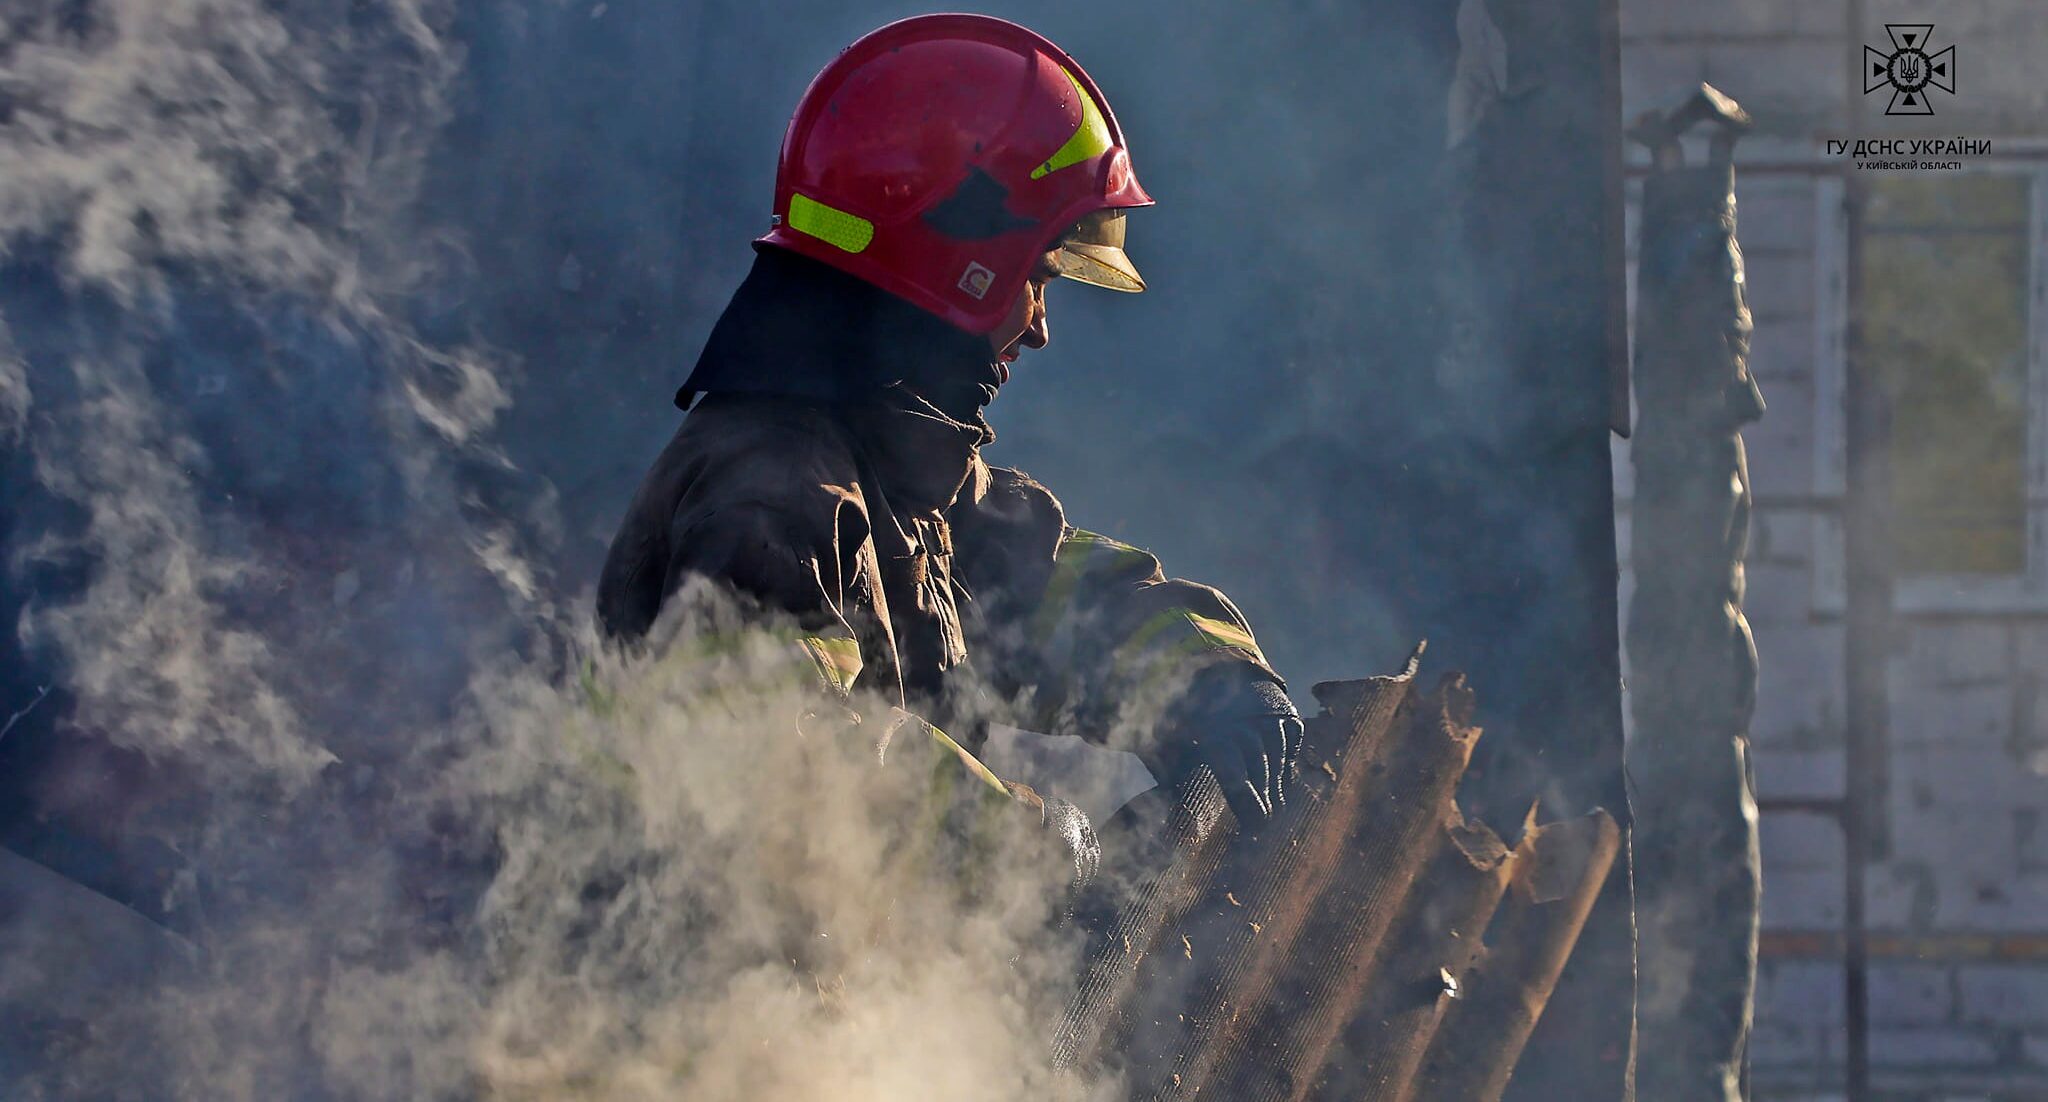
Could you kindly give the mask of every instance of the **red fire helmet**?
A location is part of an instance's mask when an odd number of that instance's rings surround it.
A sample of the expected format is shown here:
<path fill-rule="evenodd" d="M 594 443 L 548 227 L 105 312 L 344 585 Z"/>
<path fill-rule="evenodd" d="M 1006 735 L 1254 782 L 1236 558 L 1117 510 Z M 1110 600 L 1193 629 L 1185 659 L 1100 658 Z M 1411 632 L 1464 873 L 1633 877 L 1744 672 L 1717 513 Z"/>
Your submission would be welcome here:
<path fill-rule="evenodd" d="M 1125 291 L 1142 291 L 1144 283 L 1123 251 L 1123 210 L 1154 202 L 1137 182 L 1119 125 L 1097 86 L 1071 57 L 1037 33 L 999 18 L 939 13 L 891 23 L 855 41 L 813 79 L 791 119 L 779 159 L 772 230 L 759 240 L 822 261 L 977 334 L 999 325 L 1044 253 L 1056 248 L 1060 275 Z"/>

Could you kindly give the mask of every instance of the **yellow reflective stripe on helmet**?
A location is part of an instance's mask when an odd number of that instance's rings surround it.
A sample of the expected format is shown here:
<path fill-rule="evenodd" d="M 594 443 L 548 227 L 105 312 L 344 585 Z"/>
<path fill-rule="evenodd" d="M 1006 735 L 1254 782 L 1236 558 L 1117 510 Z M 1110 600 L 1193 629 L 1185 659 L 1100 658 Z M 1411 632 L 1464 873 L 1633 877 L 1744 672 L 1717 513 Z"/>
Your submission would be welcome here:
<path fill-rule="evenodd" d="M 792 194 L 787 222 L 791 229 L 815 237 L 850 253 L 860 253 L 868 246 L 874 236 L 875 228 L 872 222 L 800 194 Z"/>
<path fill-rule="evenodd" d="M 843 637 L 806 636 L 798 641 L 816 664 L 828 686 L 842 696 L 850 692 L 864 667 L 857 641 Z"/>
<path fill-rule="evenodd" d="M 1055 568 L 1030 622 L 1030 636 L 1034 644 L 1043 645 L 1051 639 L 1066 612 L 1076 589 L 1090 570 L 1105 567 L 1137 567 L 1149 564 L 1150 556 L 1140 549 L 1094 532 L 1076 529 L 1064 538 L 1056 553 Z"/>
<path fill-rule="evenodd" d="M 1044 162 L 1032 171 L 1030 178 L 1038 179 L 1052 172 L 1087 160 L 1110 150 L 1113 144 L 1108 124 L 1095 102 L 1072 73 L 1062 68 L 1079 98 L 1082 110 L 1082 120 L 1073 135 Z"/>

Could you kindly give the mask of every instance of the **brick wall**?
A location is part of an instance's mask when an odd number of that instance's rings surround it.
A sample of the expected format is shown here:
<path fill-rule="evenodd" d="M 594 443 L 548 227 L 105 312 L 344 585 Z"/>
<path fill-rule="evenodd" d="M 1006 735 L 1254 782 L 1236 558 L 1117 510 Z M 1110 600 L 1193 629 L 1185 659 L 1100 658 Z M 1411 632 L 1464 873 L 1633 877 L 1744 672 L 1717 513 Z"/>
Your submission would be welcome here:
<path fill-rule="evenodd" d="M 1834 799 L 1844 792 L 1844 630 L 1839 607 L 1838 489 L 1817 476 L 1817 449 L 1831 447 L 1816 372 L 1819 276 L 1843 261 L 1817 227 L 1818 189 L 1830 186 L 1821 138 L 1925 134 L 2048 139 L 2048 82 L 2038 78 L 2038 59 L 2048 55 L 2048 5 L 2035 0 L 1864 0 L 1861 25 L 1851 29 L 1849 0 L 1621 1 L 1624 117 L 1669 104 L 1706 79 L 1750 108 L 1760 125 L 1738 154 L 1740 228 L 1756 325 L 1751 362 L 1770 409 L 1745 435 L 1757 504 L 1746 607 L 1763 665 L 1753 737 L 1759 792 L 1764 799 Z M 1872 1079 L 1883 1098 L 1919 1102 L 2048 1098 L 2048 701 L 2048 617 L 2008 609 L 1993 615 L 1901 615 L 1889 662 L 1889 786 L 1883 804 L 1885 846 L 1870 870 L 1867 904 L 1876 941 L 1871 974 Z M 1842 965 L 1824 936 L 1842 924 L 1843 833 L 1825 812 L 1783 811 L 1764 818 L 1766 939 L 1779 950 L 1761 965 L 1754 1057 L 1757 1099 L 1839 1100 L 1845 1039 Z M 1957 46 L 1959 95 L 1941 102 L 1937 119 L 1897 125 L 1882 116 L 1883 98 L 1852 93 L 1852 49 L 1885 42 L 1884 22 L 1935 23 L 1935 44 Z M 1626 443 L 1616 450 L 1624 557 L 1630 484 Z"/>

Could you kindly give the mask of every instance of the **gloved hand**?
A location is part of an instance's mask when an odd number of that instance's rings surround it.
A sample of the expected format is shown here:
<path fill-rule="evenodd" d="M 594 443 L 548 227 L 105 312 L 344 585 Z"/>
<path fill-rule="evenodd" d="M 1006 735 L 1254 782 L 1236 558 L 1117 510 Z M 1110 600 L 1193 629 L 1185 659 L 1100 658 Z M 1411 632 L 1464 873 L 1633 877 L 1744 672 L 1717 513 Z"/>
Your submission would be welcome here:
<path fill-rule="evenodd" d="M 1095 877 L 1101 861 L 1102 849 L 1093 827 L 1084 811 L 1068 801 L 1057 798 L 1044 798 L 1043 824 L 1047 831 L 1058 839 L 1068 859 L 1073 874 L 1069 882 L 1070 907 L 1072 895 L 1086 887 Z"/>
<path fill-rule="evenodd" d="M 1055 797 L 1044 797 L 1022 782 L 1004 781 L 1013 799 L 1039 815 L 1039 824 L 1055 841 L 1065 859 L 1065 865 L 1069 874 L 1066 910 L 1070 913 L 1075 896 L 1093 881 L 1102 860 L 1102 848 L 1093 826 L 1085 812 L 1071 802 Z"/>
<path fill-rule="evenodd" d="M 1256 672 L 1232 667 L 1204 674 L 1169 712 L 1153 748 L 1155 771 L 1163 770 L 1165 783 L 1177 786 L 1203 767 L 1213 774 L 1241 827 L 1256 827 L 1283 806 L 1305 731 L 1297 711 L 1278 685 Z"/>

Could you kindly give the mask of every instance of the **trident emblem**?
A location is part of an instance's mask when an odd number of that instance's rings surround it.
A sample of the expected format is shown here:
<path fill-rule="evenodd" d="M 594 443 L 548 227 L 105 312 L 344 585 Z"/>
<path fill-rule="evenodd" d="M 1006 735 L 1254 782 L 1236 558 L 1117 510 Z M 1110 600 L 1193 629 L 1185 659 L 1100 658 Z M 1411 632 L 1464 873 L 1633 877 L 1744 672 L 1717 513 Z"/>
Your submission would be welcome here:
<path fill-rule="evenodd" d="M 1894 49 L 1888 54 L 1867 45 L 1864 51 L 1865 73 L 1865 95 L 1889 85 L 1894 92 L 1886 110 L 1886 115 L 1933 115 L 1928 90 L 1935 89 L 1954 95 L 1955 48 L 1951 46 L 1933 54 L 1926 52 L 1933 25 L 1886 24 L 1886 28 Z"/>

